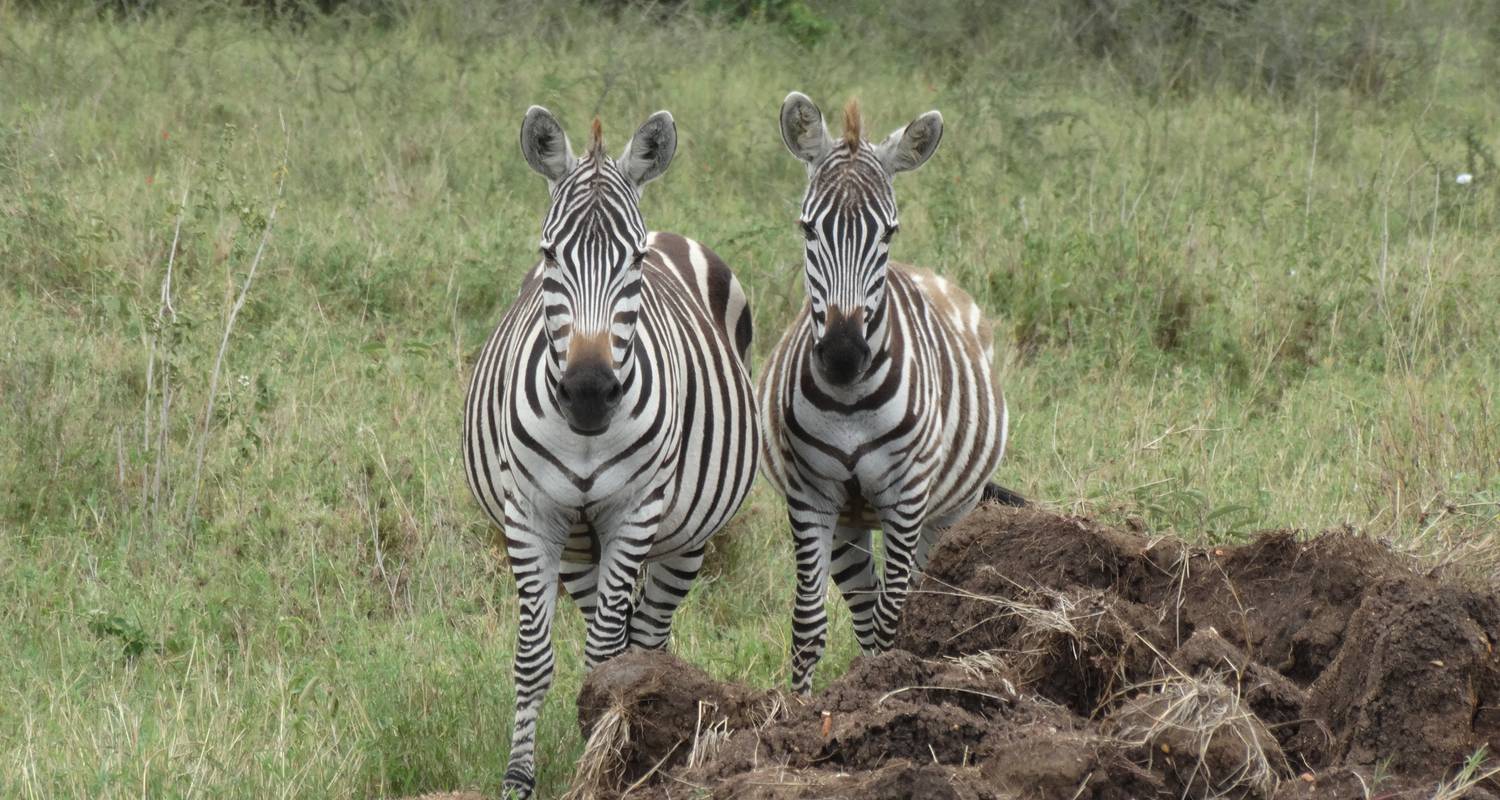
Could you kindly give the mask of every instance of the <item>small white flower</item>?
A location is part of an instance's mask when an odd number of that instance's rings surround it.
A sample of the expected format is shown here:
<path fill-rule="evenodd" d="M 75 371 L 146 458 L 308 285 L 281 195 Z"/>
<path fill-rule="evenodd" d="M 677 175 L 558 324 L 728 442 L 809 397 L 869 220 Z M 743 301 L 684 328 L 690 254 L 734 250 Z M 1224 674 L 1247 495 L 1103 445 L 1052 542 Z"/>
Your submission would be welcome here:
<path fill-rule="evenodd" d="M 241 386 L 247 388 L 250 386 L 251 381 L 249 376 L 245 374 L 238 375 L 238 381 Z"/>
<path fill-rule="evenodd" d="M 1460 173 L 1455 178 L 1455 182 L 1460 185 L 1467 185 L 1471 183 L 1473 179 L 1472 173 Z"/>
<path fill-rule="evenodd" d="M 1294 277 L 1298 274 L 1296 269 L 1291 269 L 1287 272 L 1289 276 Z"/>

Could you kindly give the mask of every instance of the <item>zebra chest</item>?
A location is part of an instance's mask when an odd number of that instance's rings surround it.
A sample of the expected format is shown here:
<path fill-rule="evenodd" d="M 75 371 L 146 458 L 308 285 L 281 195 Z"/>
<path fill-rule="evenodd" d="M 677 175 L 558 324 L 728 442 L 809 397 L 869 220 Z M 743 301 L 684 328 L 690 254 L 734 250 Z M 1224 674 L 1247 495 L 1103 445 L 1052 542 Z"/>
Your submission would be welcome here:
<path fill-rule="evenodd" d="M 659 478 L 663 454 L 668 442 L 663 438 L 640 435 L 611 437 L 615 441 L 581 442 L 579 437 L 563 429 L 552 436 L 538 436 L 539 448 L 517 448 L 512 455 L 527 477 L 518 481 L 516 488 L 519 500 L 532 505 L 550 504 L 566 509 L 593 507 L 619 499 L 627 503 L 649 489 Z"/>
<path fill-rule="evenodd" d="M 824 410 L 812 405 L 800 405 L 794 410 L 797 423 L 789 443 L 797 461 L 806 466 L 811 473 L 846 484 L 870 486 L 889 481 L 889 474 L 908 468 L 931 450 L 932 428 L 929 420 L 909 414 L 905 406 L 896 404 L 849 413 Z"/>

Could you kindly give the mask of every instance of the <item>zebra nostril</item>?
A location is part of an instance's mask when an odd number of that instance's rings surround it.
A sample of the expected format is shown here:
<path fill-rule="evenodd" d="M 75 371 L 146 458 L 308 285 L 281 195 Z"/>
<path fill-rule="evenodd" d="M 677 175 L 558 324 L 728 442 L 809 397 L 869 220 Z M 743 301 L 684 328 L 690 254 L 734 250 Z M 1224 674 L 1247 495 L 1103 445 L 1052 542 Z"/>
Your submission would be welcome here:
<path fill-rule="evenodd" d="M 618 403 L 623 395 L 623 385 L 616 379 L 606 391 L 606 401 L 612 405 Z"/>
<path fill-rule="evenodd" d="M 571 402 L 571 396 L 566 381 L 559 381 L 557 384 L 557 394 L 558 398 L 562 403 L 567 404 Z"/>

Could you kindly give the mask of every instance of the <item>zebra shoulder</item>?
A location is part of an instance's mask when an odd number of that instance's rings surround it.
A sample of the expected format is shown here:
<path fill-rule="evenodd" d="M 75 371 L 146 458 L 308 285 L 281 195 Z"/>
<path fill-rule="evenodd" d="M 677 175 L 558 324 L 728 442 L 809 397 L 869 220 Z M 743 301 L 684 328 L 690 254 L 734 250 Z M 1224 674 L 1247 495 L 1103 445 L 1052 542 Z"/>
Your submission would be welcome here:
<path fill-rule="evenodd" d="M 680 281 L 703 306 L 709 317 L 716 322 L 735 347 L 742 360 L 746 359 L 752 336 L 751 315 L 743 288 L 725 261 L 712 250 L 698 242 L 675 233 L 651 232 L 648 236 L 648 245 L 663 271 Z"/>

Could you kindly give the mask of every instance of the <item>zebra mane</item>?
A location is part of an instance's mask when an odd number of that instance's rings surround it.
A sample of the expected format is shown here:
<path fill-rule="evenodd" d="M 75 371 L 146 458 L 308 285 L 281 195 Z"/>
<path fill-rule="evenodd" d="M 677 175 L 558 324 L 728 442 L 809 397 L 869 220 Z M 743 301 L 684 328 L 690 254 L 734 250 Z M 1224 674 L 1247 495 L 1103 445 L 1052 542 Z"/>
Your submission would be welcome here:
<path fill-rule="evenodd" d="M 602 125 L 600 119 L 596 116 L 593 120 L 590 133 L 590 141 L 587 154 L 597 162 L 604 157 L 604 148 L 602 138 Z"/>
<path fill-rule="evenodd" d="M 843 140 L 851 151 L 857 149 L 862 137 L 861 129 L 862 125 L 861 113 L 858 98 L 850 98 L 844 109 Z"/>

